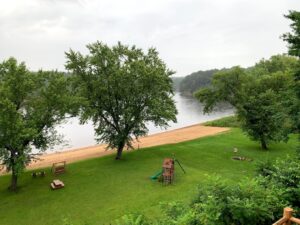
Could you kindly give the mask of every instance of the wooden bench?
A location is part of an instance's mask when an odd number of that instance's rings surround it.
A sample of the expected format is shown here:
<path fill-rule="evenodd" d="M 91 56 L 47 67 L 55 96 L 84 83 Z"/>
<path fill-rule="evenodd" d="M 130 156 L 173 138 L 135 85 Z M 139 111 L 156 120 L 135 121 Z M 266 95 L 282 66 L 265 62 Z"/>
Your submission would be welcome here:
<path fill-rule="evenodd" d="M 55 175 L 56 175 L 60 174 L 65 173 L 66 169 L 66 161 L 62 161 L 62 162 L 53 163 L 52 169 L 52 173 Z"/>

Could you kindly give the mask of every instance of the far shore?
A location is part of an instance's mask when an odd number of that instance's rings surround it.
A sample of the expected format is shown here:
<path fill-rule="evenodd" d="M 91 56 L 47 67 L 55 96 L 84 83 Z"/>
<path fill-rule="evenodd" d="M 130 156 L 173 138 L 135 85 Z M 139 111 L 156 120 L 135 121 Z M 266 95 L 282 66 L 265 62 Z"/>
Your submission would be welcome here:
<path fill-rule="evenodd" d="M 219 127 L 213 127 L 205 126 L 202 124 L 197 124 L 190 126 L 186 127 L 155 134 L 143 137 L 133 143 L 134 150 L 139 150 L 137 149 L 143 148 L 161 145 L 168 144 L 172 144 L 195 139 L 206 136 L 215 135 L 219 133 L 224 132 L 229 130 L 229 128 Z M 50 167 L 54 163 L 62 161 L 66 161 L 68 163 L 74 162 L 87 159 L 99 157 L 116 153 L 116 150 L 106 150 L 107 144 L 100 144 L 98 145 L 90 146 L 64 151 L 52 153 L 45 154 L 40 156 L 38 160 L 31 163 L 27 168 L 29 170 L 47 167 Z M 125 148 L 124 152 L 128 151 Z"/>

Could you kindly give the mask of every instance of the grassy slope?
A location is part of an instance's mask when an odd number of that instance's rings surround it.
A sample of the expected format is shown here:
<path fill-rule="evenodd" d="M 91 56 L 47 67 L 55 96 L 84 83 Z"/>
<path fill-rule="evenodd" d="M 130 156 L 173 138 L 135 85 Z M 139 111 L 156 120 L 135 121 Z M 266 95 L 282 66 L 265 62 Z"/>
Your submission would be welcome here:
<path fill-rule="evenodd" d="M 255 161 L 275 158 L 288 154 L 292 154 L 297 142 L 296 135 L 286 144 L 282 143 L 270 146 L 270 151 L 263 151 L 258 148 L 258 144 L 251 141 L 241 133 L 239 129 L 233 129 L 232 131 L 216 136 L 207 137 L 174 145 L 167 145 L 150 148 L 125 154 L 122 161 L 113 161 L 114 155 L 80 162 L 68 165 L 68 172 L 58 177 L 65 182 L 66 188 L 58 191 L 52 191 L 48 188 L 53 176 L 49 174 L 44 178 L 31 178 L 29 173 L 25 173 L 20 180 L 21 189 L 17 194 L 9 193 L 6 189 L 9 180 L 8 176 L 0 177 L 0 224 L 16 224 L 20 225 L 27 224 L 33 225 L 38 224 L 62 224 L 63 218 L 68 218 L 76 224 L 106 224 L 110 221 L 130 212 L 140 212 L 152 217 L 160 214 L 158 203 L 162 201 L 170 201 L 177 200 L 188 201 L 196 189 L 197 185 L 205 181 L 205 174 L 218 174 L 232 182 L 239 182 L 243 177 L 253 177 Z M 170 157 L 174 152 L 188 173 L 184 175 L 176 166 L 176 182 L 173 186 L 162 187 L 160 183 L 152 181 L 148 178 L 160 169 L 164 157 Z M 244 162 L 230 160 L 233 153 L 233 147 L 238 147 L 240 155 L 253 158 L 254 162 Z"/>
<path fill-rule="evenodd" d="M 229 117 L 224 117 L 216 120 L 205 122 L 204 125 L 207 126 L 224 127 L 240 127 L 240 123 L 237 118 L 237 116 L 227 116 Z"/>

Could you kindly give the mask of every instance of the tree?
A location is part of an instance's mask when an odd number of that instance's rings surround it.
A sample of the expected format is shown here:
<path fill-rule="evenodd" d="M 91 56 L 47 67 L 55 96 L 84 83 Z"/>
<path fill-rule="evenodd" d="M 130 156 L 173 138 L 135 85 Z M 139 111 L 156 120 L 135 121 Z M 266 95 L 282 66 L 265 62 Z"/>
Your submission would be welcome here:
<path fill-rule="evenodd" d="M 289 14 L 284 16 L 292 21 L 292 22 L 290 26 L 292 30 L 292 32 L 290 33 L 286 33 L 282 35 L 283 40 L 287 42 L 288 44 L 288 52 L 290 55 L 300 57 L 300 12 L 291 10 L 293 11 L 289 11 Z"/>
<path fill-rule="evenodd" d="M 17 189 L 17 183 L 19 175 L 25 167 L 35 156 L 32 152 L 33 146 L 38 150 L 42 151 L 61 140 L 55 131 L 54 126 L 62 121 L 65 117 L 66 112 L 68 112 L 72 99 L 68 94 L 66 86 L 67 82 L 64 74 L 56 72 L 47 72 L 41 71 L 34 73 L 29 71 L 23 62 L 19 64 L 13 57 L 0 63 L 0 161 L 5 165 L 7 170 L 12 172 L 12 176 L 10 189 L 14 191 Z"/>
<path fill-rule="evenodd" d="M 200 88 L 208 86 L 211 82 L 211 79 L 214 73 L 218 72 L 217 68 L 212 70 L 202 71 L 195 72 L 187 76 L 182 79 L 179 85 L 179 91 L 184 94 L 186 95 L 190 95 L 192 96 L 194 92 Z"/>
<path fill-rule="evenodd" d="M 126 46 L 119 43 L 115 46 L 111 47 L 99 42 L 87 46 L 90 54 L 85 56 L 78 52 L 71 50 L 66 54 L 68 60 L 66 66 L 67 69 L 71 71 L 75 79 L 75 86 L 78 93 L 83 99 L 79 113 L 82 124 L 90 119 L 93 121 L 98 141 L 103 141 L 108 143 L 108 148 L 118 149 L 116 159 L 120 159 L 125 146 L 132 147 L 133 138 L 137 138 L 147 134 L 148 130 L 146 126 L 148 122 L 152 122 L 157 126 L 164 127 L 168 127 L 168 121 L 176 121 L 176 115 L 177 111 L 172 96 L 173 96 L 171 75 L 173 74 L 159 57 L 157 51 L 151 47 L 146 54 L 139 48 Z"/>
<path fill-rule="evenodd" d="M 294 89 L 296 91 L 298 98 L 297 110 L 295 114 L 296 122 L 298 126 L 299 131 L 300 129 L 300 109 L 299 111 L 300 103 L 300 59 L 299 61 L 300 53 L 300 12 L 296 11 L 290 11 L 288 15 L 284 16 L 292 21 L 292 22 L 290 26 L 293 32 L 289 33 L 283 34 L 282 39 L 288 43 L 288 52 L 289 54 L 298 58 L 298 65 L 297 69 L 294 74 L 295 78 Z"/>
<path fill-rule="evenodd" d="M 242 125 L 242 129 L 254 140 L 259 141 L 261 144 L 262 149 L 267 149 L 268 142 L 273 141 L 288 141 L 288 135 L 291 131 L 291 124 L 289 120 L 288 108 L 286 108 L 283 102 L 283 96 L 279 94 L 273 89 L 267 87 L 270 80 L 266 79 L 262 79 L 257 81 L 250 84 L 248 89 L 245 94 L 247 97 L 244 102 L 238 105 L 237 113 Z"/>
<path fill-rule="evenodd" d="M 212 112 L 217 103 L 222 102 L 227 102 L 234 106 L 238 117 L 241 122 L 242 129 L 254 140 L 259 141 L 263 149 L 267 149 L 268 142 L 273 141 L 286 141 L 291 130 L 292 125 L 290 121 L 290 113 L 295 110 L 295 93 L 291 89 L 293 81 L 292 76 L 297 64 L 296 60 L 292 57 L 282 55 L 274 56 L 269 60 L 262 60 L 253 67 L 247 69 L 243 69 L 238 66 L 226 71 L 220 71 L 213 76 L 212 85 L 206 88 L 200 89 L 195 95 L 198 100 L 204 104 L 204 113 Z"/>

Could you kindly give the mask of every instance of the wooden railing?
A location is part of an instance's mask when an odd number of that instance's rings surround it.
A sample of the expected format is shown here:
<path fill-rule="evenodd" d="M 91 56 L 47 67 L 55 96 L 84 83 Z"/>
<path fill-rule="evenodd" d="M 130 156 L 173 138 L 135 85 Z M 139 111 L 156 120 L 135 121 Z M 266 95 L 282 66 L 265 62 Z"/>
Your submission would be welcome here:
<path fill-rule="evenodd" d="M 300 219 L 293 217 L 293 209 L 288 207 L 286 207 L 285 209 L 284 207 L 283 217 L 273 224 L 274 225 L 290 225 L 294 223 L 299 224 L 300 224 Z"/>

